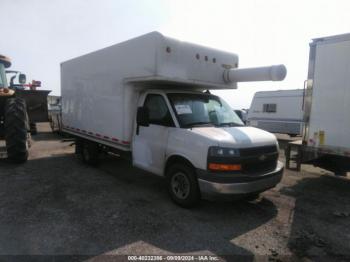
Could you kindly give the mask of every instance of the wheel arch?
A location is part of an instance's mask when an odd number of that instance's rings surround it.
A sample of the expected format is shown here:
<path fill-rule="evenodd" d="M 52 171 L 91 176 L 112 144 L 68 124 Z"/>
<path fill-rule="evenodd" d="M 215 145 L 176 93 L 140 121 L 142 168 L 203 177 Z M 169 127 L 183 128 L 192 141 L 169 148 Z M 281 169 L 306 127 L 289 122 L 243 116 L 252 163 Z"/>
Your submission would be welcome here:
<path fill-rule="evenodd" d="M 195 167 L 191 161 L 186 157 L 178 154 L 174 154 L 174 155 L 169 156 L 166 161 L 163 173 L 165 177 L 170 166 L 176 163 L 182 163 L 187 165 L 194 169 L 195 169 Z"/>

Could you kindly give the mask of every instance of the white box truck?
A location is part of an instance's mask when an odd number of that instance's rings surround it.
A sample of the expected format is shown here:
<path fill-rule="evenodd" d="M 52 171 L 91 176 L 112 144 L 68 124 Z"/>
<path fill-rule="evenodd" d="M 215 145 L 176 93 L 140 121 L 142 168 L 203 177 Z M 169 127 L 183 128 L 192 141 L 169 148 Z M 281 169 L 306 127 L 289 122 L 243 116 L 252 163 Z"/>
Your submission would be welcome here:
<path fill-rule="evenodd" d="M 256 92 L 253 98 L 248 114 L 247 121 L 247 125 L 253 126 L 274 133 L 288 134 L 293 137 L 294 136 L 302 135 L 303 129 L 303 103 L 304 89 L 295 89 L 293 90 L 287 90 L 265 91 Z"/>
<path fill-rule="evenodd" d="M 268 67 L 244 69 L 238 69 L 238 56 L 233 54 L 168 38 L 157 32 L 153 32 L 62 63 L 61 70 L 63 131 L 76 137 L 76 151 L 86 163 L 96 164 L 101 151 L 113 152 L 131 159 L 134 166 L 166 178 L 170 196 L 178 204 L 186 207 L 194 205 L 203 197 L 245 195 L 251 197 L 257 196 L 261 192 L 273 187 L 282 179 L 283 164 L 278 161 L 278 143 L 274 135 L 262 130 L 245 126 L 225 101 L 205 90 L 214 89 L 234 89 L 238 81 L 252 81 L 283 80 L 287 72 L 283 65 Z"/>
<path fill-rule="evenodd" d="M 309 63 L 304 102 L 304 113 L 305 127 L 302 142 L 301 155 L 298 161 L 314 163 L 316 165 L 332 171 L 339 175 L 346 175 L 346 172 L 350 171 L 350 119 L 349 115 L 350 109 L 350 34 L 339 35 L 314 39 L 310 44 Z"/>

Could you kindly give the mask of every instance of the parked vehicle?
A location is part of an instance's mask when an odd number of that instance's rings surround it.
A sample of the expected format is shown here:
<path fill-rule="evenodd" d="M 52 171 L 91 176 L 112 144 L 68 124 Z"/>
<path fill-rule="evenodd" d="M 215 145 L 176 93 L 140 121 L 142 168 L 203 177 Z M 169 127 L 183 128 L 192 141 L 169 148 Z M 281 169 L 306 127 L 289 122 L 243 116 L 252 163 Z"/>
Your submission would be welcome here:
<path fill-rule="evenodd" d="M 197 45 L 178 41 L 154 32 L 65 62 L 61 63 L 62 108 L 63 131 L 76 137 L 76 151 L 87 164 L 98 164 L 100 151 L 113 152 L 131 160 L 134 166 L 166 178 L 171 198 L 178 204 L 186 207 L 195 205 L 201 197 L 242 195 L 256 197 L 259 193 L 275 186 L 282 178 L 283 164 L 278 161 L 278 144 L 275 136 L 265 131 L 250 127 L 246 127 L 224 100 L 219 97 L 203 91 L 210 89 L 235 89 L 238 81 L 283 80 L 287 72 L 283 65 L 268 67 L 245 69 L 238 69 L 238 56 L 236 55 Z"/>
<path fill-rule="evenodd" d="M 29 119 L 28 118 L 30 130 L 31 135 L 37 135 L 37 129 L 36 124 L 39 122 L 47 122 L 48 118 L 47 97 L 50 91 L 46 90 L 38 90 L 38 87 L 41 87 L 41 82 L 34 80 L 28 84 L 20 82 L 20 77 L 24 75 L 20 71 L 12 70 L 6 70 L 6 76 L 9 81 L 9 88 L 17 91 L 17 95 L 25 100 Z"/>
<path fill-rule="evenodd" d="M 248 110 L 244 109 L 237 109 L 233 111 L 237 114 L 244 124 L 248 123 L 247 122 L 247 120 Z"/>
<path fill-rule="evenodd" d="M 36 89 L 39 85 L 39 83 L 35 81 L 31 84 L 26 84 L 26 76 L 18 71 L 5 71 L 5 69 L 11 66 L 10 58 L 0 55 L 0 139 L 5 139 L 6 143 L 6 151 L 8 159 L 17 163 L 21 163 L 26 161 L 28 156 L 28 150 L 30 143 L 29 131 L 36 132 L 35 125 L 36 122 L 47 121 L 47 104 L 46 100 L 47 94 L 51 91 L 37 90 Z M 8 85 L 6 75 L 12 75 L 10 79 L 10 85 Z M 30 88 L 30 90 L 25 90 L 26 86 Z M 16 79 L 19 81 L 16 83 Z"/>
<path fill-rule="evenodd" d="M 350 76 L 349 72 L 350 50 L 350 34 L 344 34 L 335 36 L 325 37 L 314 39 L 310 44 L 310 49 L 308 73 L 306 85 L 304 104 L 304 114 L 305 126 L 301 143 L 300 144 L 298 161 L 312 163 L 317 166 L 333 171 L 336 175 L 346 175 L 346 172 L 350 171 L 350 120 L 349 116 L 350 108 Z"/>
<path fill-rule="evenodd" d="M 247 119 L 247 124 L 274 133 L 278 133 L 287 134 L 291 136 L 297 136 L 302 134 L 303 128 L 303 89 L 297 89 L 293 90 L 262 91 L 255 93 L 250 108 Z"/>

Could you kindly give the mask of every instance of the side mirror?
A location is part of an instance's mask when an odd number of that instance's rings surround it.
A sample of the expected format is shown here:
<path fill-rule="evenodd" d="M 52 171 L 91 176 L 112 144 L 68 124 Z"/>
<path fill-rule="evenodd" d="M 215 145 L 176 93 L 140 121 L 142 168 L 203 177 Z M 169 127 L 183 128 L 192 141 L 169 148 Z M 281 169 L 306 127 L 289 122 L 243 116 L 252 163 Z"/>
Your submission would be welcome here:
<path fill-rule="evenodd" d="M 26 75 L 24 74 L 19 74 L 18 80 L 20 84 L 25 84 L 26 82 Z"/>
<path fill-rule="evenodd" d="M 137 112 L 136 121 L 138 126 L 149 126 L 149 112 L 147 108 L 145 107 L 138 107 Z"/>

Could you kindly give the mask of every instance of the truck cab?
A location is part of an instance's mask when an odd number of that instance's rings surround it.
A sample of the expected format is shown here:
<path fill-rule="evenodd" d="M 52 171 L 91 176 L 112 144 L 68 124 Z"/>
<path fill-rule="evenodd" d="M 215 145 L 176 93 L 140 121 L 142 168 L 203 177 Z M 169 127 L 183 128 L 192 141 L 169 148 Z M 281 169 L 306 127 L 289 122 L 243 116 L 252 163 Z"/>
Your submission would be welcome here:
<path fill-rule="evenodd" d="M 281 180 L 283 171 L 283 164 L 278 161 L 278 144 L 274 135 L 265 131 L 252 127 L 245 126 L 238 116 L 223 99 L 207 92 L 170 90 L 148 90 L 141 94 L 139 99 L 132 145 L 132 153 L 133 165 L 158 175 L 165 176 L 168 180 L 169 192 L 175 202 L 181 205 L 193 205 L 200 197 L 211 198 L 221 197 L 228 198 L 239 196 L 257 196 L 261 192 L 273 187 Z"/>

